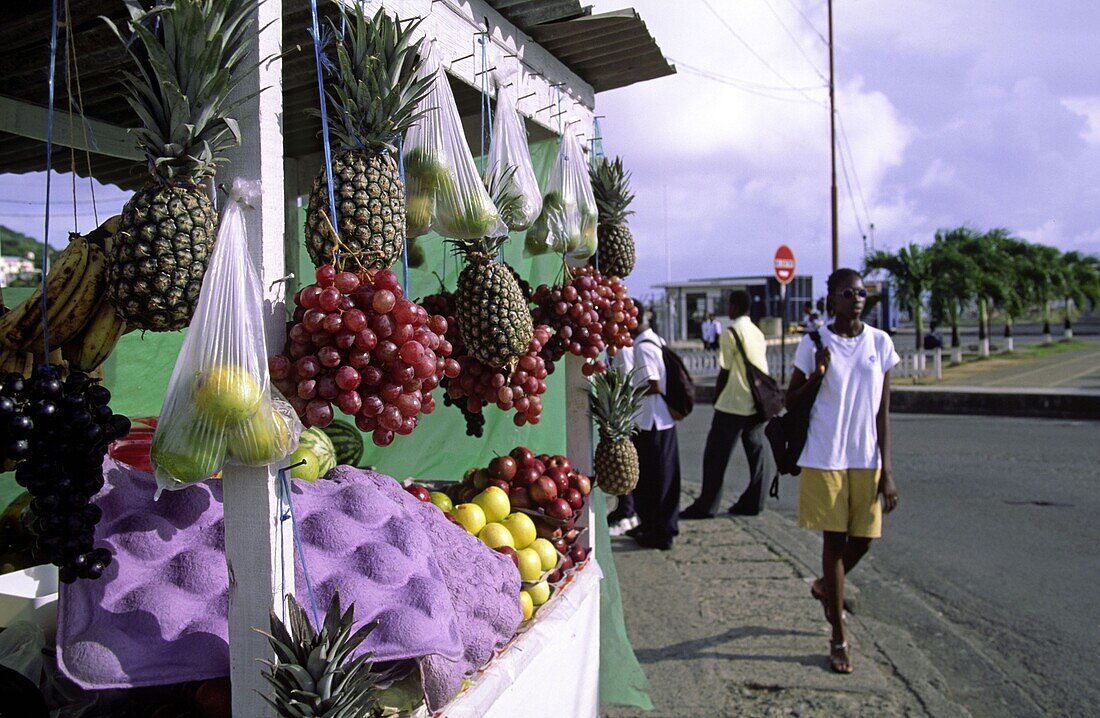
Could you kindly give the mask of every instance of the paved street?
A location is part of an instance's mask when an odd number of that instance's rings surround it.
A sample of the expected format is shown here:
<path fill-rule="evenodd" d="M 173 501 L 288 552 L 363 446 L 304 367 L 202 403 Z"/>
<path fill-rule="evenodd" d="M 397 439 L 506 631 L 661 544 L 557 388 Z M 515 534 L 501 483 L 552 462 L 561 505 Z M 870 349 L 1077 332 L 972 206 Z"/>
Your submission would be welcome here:
<path fill-rule="evenodd" d="M 903 499 L 898 512 L 888 519 L 885 535 L 853 576 L 861 590 L 856 614 L 859 619 L 904 628 L 945 678 L 949 697 L 979 716 L 1093 715 L 1100 702 L 1100 599 L 1095 586 L 1100 561 L 1100 498 L 1095 491 L 1100 474 L 1099 423 L 1005 418 L 900 415 L 894 417 L 895 470 Z M 701 405 L 680 429 L 686 495 L 698 492 L 703 444 L 712 409 Z M 740 518 L 734 523 L 764 530 L 780 517 L 794 518 L 798 480 L 785 479 L 777 509 L 767 521 Z M 730 466 L 725 505 L 734 501 L 748 472 L 742 454 Z M 819 545 L 815 536 L 792 530 L 786 542 L 812 554 Z M 781 630 L 770 639 L 778 646 L 787 640 Z M 679 546 L 669 556 L 647 560 L 675 560 Z M 675 599 L 654 595 L 649 602 Z"/>

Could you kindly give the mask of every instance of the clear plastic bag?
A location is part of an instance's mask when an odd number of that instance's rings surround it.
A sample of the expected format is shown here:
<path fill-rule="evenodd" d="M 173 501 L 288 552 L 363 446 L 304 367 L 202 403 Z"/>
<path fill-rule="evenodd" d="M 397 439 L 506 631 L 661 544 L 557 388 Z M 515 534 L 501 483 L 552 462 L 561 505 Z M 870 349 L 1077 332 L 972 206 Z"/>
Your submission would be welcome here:
<path fill-rule="evenodd" d="M 502 217 L 509 231 L 522 231 L 528 229 L 541 213 L 542 199 L 535 175 L 527 141 L 526 129 L 515 107 L 513 88 L 501 86 L 497 92 L 497 102 L 485 175 L 486 185 L 496 190 L 494 197 L 500 192 L 517 197 L 516 205 Z"/>
<path fill-rule="evenodd" d="M 562 254 L 573 260 L 585 260 L 596 252 L 598 214 L 587 166 L 587 162 L 579 140 L 568 126 L 563 134 L 558 154 L 551 169 L 540 215 L 528 231 L 525 245 L 528 254 L 539 254 L 551 251 Z"/>
<path fill-rule="evenodd" d="M 259 276 L 248 253 L 244 228 L 243 208 L 259 199 L 259 184 L 236 180 L 220 222 L 217 239 L 201 289 L 196 309 L 170 380 L 152 444 L 151 458 L 159 488 L 176 489 L 204 480 L 219 471 L 225 463 L 261 466 L 281 461 L 295 449 L 303 426 L 292 408 L 270 384 L 263 319 L 265 312 Z"/>
<path fill-rule="evenodd" d="M 407 213 L 407 232 L 410 237 L 422 235 L 430 229 L 443 236 L 458 239 L 473 239 L 506 234 L 507 229 L 480 178 L 462 128 L 461 121 L 447 77 L 433 47 L 429 51 L 421 72 L 434 74 L 436 79 L 431 90 L 418 107 L 418 111 L 428 110 L 423 118 L 408 131 L 403 147 L 406 181 Z"/>

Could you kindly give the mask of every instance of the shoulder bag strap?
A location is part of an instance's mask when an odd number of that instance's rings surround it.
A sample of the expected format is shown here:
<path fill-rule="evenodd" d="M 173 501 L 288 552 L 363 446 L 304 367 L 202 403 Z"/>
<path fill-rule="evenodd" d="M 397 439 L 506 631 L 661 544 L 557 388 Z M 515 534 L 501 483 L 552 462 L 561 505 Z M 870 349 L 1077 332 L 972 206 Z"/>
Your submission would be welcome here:
<path fill-rule="evenodd" d="M 740 337 L 735 330 L 733 326 L 729 326 L 728 330 L 734 337 L 739 351 L 743 359 L 745 374 L 747 385 L 751 388 L 753 384 L 752 378 L 749 369 L 749 362 Z"/>

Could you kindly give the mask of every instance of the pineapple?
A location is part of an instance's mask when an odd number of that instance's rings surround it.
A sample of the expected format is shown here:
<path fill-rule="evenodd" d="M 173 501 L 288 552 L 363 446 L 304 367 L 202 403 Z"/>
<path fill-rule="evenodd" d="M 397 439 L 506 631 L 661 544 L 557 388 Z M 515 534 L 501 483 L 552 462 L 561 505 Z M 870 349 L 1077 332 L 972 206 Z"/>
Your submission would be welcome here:
<path fill-rule="evenodd" d="M 277 657 L 275 661 L 260 660 L 266 667 L 263 677 L 273 686 L 273 696 L 262 696 L 283 718 L 306 718 L 324 716 L 330 718 L 373 718 L 382 714 L 378 699 L 376 678 L 371 672 L 370 653 L 365 653 L 352 660 L 351 656 L 377 625 L 377 620 L 353 631 L 354 605 L 341 615 L 338 592 L 335 592 L 326 612 L 321 632 L 317 633 L 310 624 L 305 611 L 291 595 L 287 596 L 289 630 L 273 611 L 270 618 L 271 634 L 264 633 Z"/>
<path fill-rule="evenodd" d="M 342 32 L 336 24 L 334 70 L 327 83 L 329 130 L 336 141 L 338 153 L 333 157 L 331 170 L 337 217 L 331 217 L 326 171 L 322 170 L 313 183 L 307 206 L 305 233 L 307 251 L 316 266 L 332 262 L 338 249 L 362 266 L 388 267 L 400 258 L 406 234 L 406 197 L 397 162 L 397 141 L 422 115 L 415 108 L 431 87 L 433 76 L 417 77 L 424 58 L 419 52 L 422 40 L 410 41 L 420 21 L 410 22 L 403 27 L 381 9 L 368 20 L 360 3 L 337 4 L 343 14 Z M 335 227 L 340 241 L 332 235 Z"/>
<path fill-rule="evenodd" d="M 239 143 L 237 124 L 229 115 L 247 98 L 229 98 L 240 78 L 255 68 L 248 65 L 248 45 L 253 34 L 252 19 L 259 0 L 174 0 L 145 12 L 138 3 L 126 3 L 130 13 L 128 38 L 108 19 L 109 26 L 129 50 L 137 71 L 124 73 L 128 103 L 144 124 L 133 132 L 146 158 L 152 179 L 127 202 L 108 253 L 108 297 L 121 317 L 133 328 L 151 331 L 174 331 L 189 325 L 216 235 L 218 220 L 216 209 L 201 184 L 213 177 L 226 149 Z M 218 42 L 183 42 L 188 37 L 217 38 Z"/>
<path fill-rule="evenodd" d="M 624 219 L 633 212 L 626 209 L 635 196 L 629 191 L 630 173 L 624 171 L 620 157 L 611 161 L 602 157 L 596 167 L 589 170 L 598 210 L 598 268 L 603 275 L 626 278 L 633 271 L 635 260 L 635 247 L 632 235 Z"/>
<path fill-rule="evenodd" d="M 527 296 L 514 269 L 497 258 L 501 245 L 508 239 L 506 235 L 494 238 L 488 237 L 472 240 L 456 240 L 452 243 L 464 254 L 467 263 L 458 278 L 455 293 L 456 317 L 467 353 L 491 367 L 511 367 L 518 358 L 527 352 L 533 336 L 533 322 Z M 502 218 L 507 222 L 521 207 L 522 197 L 508 191 L 510 174 L 505 172 L 499 181 L 490 182 L 489 191 Z"/>
<path fill-rule="evenodd" d="M 634 371 L 625 376 L 620 370 L 611 370 L 593 377 L 590 399 L 592 413 L 599 430 L 599 441 L 594 454 L 594 468 L 598 485 L 607 493 L 620 496 L 631 492 L 637 484 L 640 470 L 637 451 L 630 438 L 635 430 L 634 416 L 641 406 L 648 386 L 644 383 L 634 386 Z"/>

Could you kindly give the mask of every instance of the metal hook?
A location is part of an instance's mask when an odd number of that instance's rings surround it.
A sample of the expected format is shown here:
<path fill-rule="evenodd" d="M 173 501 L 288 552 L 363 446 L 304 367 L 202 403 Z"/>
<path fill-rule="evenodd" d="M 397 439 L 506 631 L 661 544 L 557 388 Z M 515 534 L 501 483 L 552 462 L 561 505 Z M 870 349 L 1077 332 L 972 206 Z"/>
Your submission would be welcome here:
<path fill-rule="evenodd" d="M 295 273 L 291 273 L 279 279 L 273 280 L 269 286 L 269 291 L 273 291 L 276 285 L 282 283 L 288 282 L 290 280 L 295 278 Z"/>
<path fill-rule="evenodd" d="M 566 123 L 565 122 L 566 126 L 570 126 L 574 124 L 578 123 L 582 120 L 578 119 L 575 119 Z"/>
<path fill-rule="evenodd" d="M 556 103 L 555 103 L 539 109 L 535 111 L 536 113 L 541 112 L 545 110 L 553 109 L 556 105 Z"/>
<path fill-rule="evenodd" d="M 464 56 L 450 60 L 450 64 L 453 64 L 463 60 L 470 59 L 474 57 L 474 53 L 470 53 L 469 55 Z"/>
<path fill-rule="evenodd" d="M 497 69 L 496 66 L 494 66 L 480 72 L 476 72 L 474 76 L 479 76 L 493 71 Z"/>
<path fill-rule="evenodd" d="M 537 95 L 537 92 L 531 92 L 527 94 L 518 98 L 517 97 L 517 101 L 525 99 Z"/>

